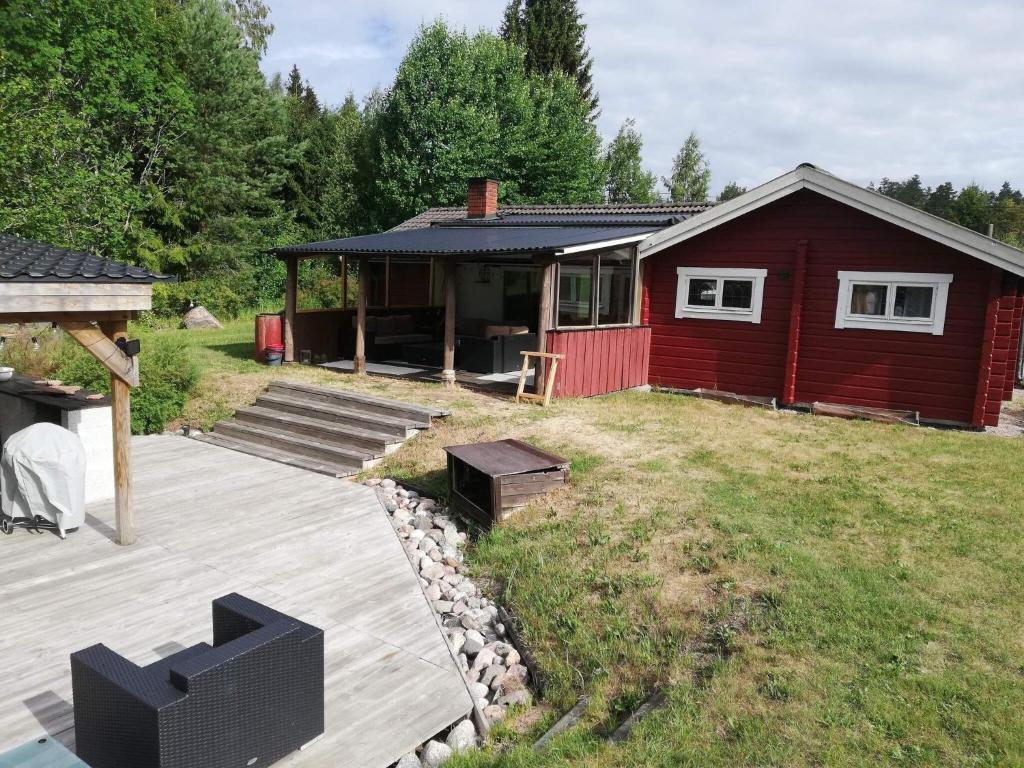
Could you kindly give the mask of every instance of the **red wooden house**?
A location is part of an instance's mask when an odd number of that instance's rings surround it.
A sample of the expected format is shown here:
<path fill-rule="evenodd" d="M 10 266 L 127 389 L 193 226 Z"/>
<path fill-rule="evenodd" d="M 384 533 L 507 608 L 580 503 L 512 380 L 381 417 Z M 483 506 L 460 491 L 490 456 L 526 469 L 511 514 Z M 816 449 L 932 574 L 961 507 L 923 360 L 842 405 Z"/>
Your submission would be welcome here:
<path fill-rule="evenodd" d="M 289 263 L 285 332 L 289 360 L 305 347 L 353 370 L 374 372 L 486 384 L 514 377 L 523 348 L 561 353 L 555 396 L 589 396 L 649 384 L 685 390 L 703 389 L 777 398 L 786 405 L 830 403 L 919 412 L 924 421 L 978 426 L 998 424 L 1001 403 L 1012 396 L 1024 304 L 1024 252 L 839 179 L 808 164 L 803 166 L 723 204 L 498 207 L 496 181 L 472 180 L 467 208 L 433 208 L 386 233 L 280 248 L 277 255 Z M 360 296 L 357 308 L 298 311 L 295 276 L 299 258 L 358 259 Z"/>
<path fill-rule="evenodd" d="M 833 403 L 917 411 L 925 421 L 978 426 L 998 424 L 1001 403 L 1012 396 L 1024 304 L 1024 252 L 839 179 L 810 165 L 804 165 L 739 197 L 650 236 L 638 247 L 644 267 L 642 323 L 651 327 L 649 382 L 684 389 L 708 388 L 742 394 L 778 397 L 785 404 Z"/>

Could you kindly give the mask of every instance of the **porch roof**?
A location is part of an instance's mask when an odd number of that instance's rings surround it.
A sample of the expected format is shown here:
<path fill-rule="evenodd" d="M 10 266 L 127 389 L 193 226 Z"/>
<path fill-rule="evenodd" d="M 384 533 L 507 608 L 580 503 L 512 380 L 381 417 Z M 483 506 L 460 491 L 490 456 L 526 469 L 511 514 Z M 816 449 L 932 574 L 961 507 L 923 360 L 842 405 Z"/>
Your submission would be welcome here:
<path fill-rule="evenodd" d="M 398 254 L 450 257 L 470 255 L 495 256 L 530 253 L 550 253 L 557 256 L 576 251 L 623 245 L 645 239 L 649 234 L 665 227 L 666 223 L 645 221 L 614 226 L 593 226 L 579 225 L 563 226 L 525 225 L 503 226 L 483 221 L 477 225 L 462 222 L 460 226 L 434 226 L 411 230 L 389 231 L 383 233 L 280 247 L 274 253 L 283 257 L 302 255 L 345 254 L 353 255 Z"/>

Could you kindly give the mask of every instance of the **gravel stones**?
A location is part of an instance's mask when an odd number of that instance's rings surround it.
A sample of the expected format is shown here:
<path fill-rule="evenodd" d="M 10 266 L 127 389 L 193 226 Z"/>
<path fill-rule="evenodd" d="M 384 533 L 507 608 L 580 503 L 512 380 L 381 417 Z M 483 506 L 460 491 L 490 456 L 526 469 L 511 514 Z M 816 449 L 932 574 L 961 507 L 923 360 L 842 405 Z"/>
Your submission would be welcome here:
<path fill-rule="evenodd" d="M 425 498 L 389 479 L 370 479 L 364 484 L 375 489 L 411 562 L 417 571 L 427 600 L 438 615 L 476 707 L 490 723 L 506 718 L 508 706 L 529 705 L 531 698 L 528 688 L 529 676 L 520 654 L 506 638 L 507 629 L 498 619 L 498 609 L 465 574 L 465 560 L 462 550 L 468 536 L 434 499 Z M 437 768 L 453 754 L 477 747 L 480 739 L 472 721 L 465 720 L 451 730 L 442 743 L 439 736 L 425 744 L 418 755 L 409 753 L 397 764 L 398 768 Z"/>

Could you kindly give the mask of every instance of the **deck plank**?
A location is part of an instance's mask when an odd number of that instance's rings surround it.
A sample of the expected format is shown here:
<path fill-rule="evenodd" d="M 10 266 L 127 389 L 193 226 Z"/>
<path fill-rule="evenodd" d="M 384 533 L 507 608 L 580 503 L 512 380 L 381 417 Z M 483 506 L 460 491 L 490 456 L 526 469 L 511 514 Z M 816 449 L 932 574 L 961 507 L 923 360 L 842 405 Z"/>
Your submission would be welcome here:
<path fill-rule="evenodd" d="M 21 531 L 0 538 L 0 677 L 0 753 L 48 733 L 73 748 L 74 740 L 68 655 L 98 641 L 142 665 L 197 642 L 210 640 L 210 602 L 233 590 L 326 629 L 326 735 L 320 742 L 280 763 L 295 768 L 383 767 L 467 713 L 473 705 L 407 558 L 374 493 L 369 488 L 184 438 L 154 435 L 133 440 L 136 516 L 140 539 L 135 546 L 124 548 L 112 544 L 113 504 L 90 505 L 86 525 L 63 542 L 51 535 L 33 536 Z"/>

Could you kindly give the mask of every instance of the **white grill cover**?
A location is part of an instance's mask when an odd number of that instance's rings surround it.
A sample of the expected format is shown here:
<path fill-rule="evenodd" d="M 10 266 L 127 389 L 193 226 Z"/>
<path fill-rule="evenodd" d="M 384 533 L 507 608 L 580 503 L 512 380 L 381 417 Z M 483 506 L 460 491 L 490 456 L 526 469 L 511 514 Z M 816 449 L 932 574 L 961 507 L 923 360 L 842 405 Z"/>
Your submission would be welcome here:
<path fill-rule="evenodd" d="M 2 511 L 9 518 L 32 518 L 39 516 L 57 525 L 62 537 L 68 529 L 80 527 L 84 521 L 85 503 L 85 450 L 79 437 L 63 427 L 48 423 L 37 423 L 18 431 L 9 438 L 4 446 L 0 467 L 3 488 Z"/>

